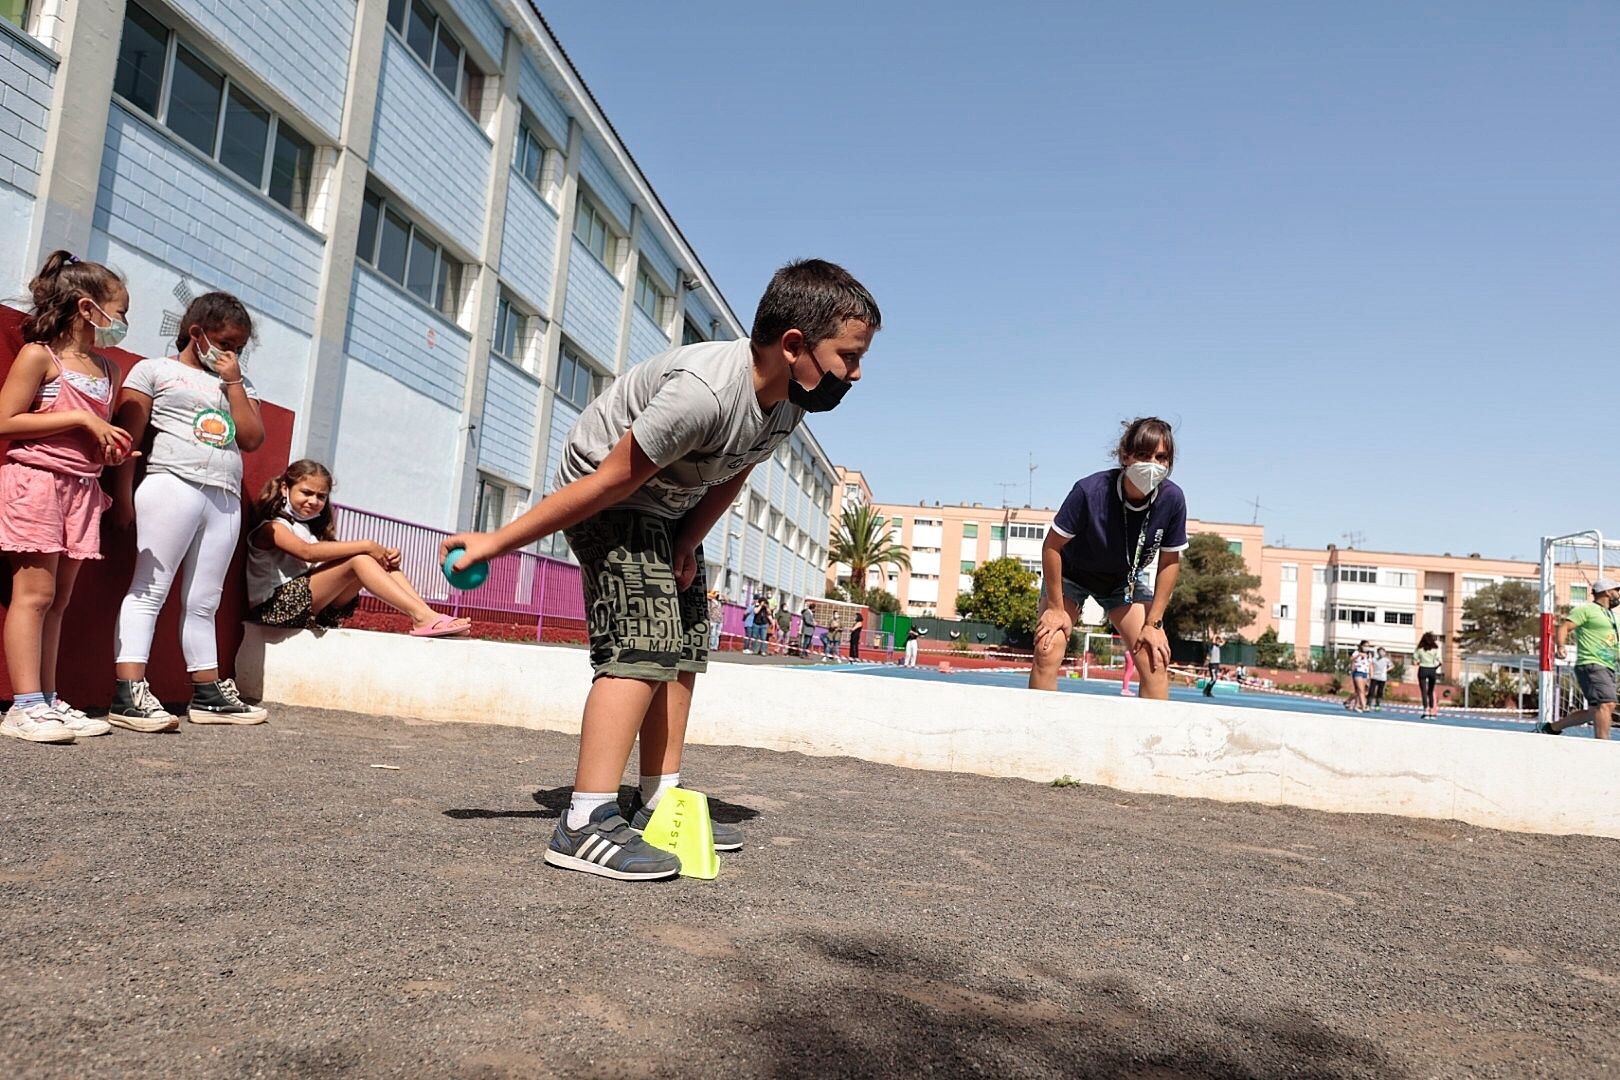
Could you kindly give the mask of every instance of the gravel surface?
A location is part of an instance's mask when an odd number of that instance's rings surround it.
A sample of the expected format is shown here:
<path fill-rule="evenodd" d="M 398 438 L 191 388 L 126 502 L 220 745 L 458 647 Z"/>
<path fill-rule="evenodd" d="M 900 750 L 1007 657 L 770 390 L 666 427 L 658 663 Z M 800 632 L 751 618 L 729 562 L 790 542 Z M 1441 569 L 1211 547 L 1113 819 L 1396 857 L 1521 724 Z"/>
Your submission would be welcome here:
<path fill-rule="evenodd" d="M 0 856 L 0 899 L 8 916 L 0 942 L 0 1077 L 448 1076 L 999 1076 L 1270 1077 L 1587 1076 L 1620 1068 L 1607 997 L 1620 985 L 1615 841 L 1499 833 L 1458 824 L 1158 798 L 732 748 L 691 747 L 685 775 L 712 797 L 717 819 L 744 822 L 750 846 L 723 859 L 718 880 L 626 885 L 544 867 L 540 856 L 567 793 L 576 740 L 512 728 L 382 721 L 336 712 L 279 708 L 264 728 L 187 727 L 177 736 L 112 735 L 69 747 L 0 744 L 10 800 Z"/>

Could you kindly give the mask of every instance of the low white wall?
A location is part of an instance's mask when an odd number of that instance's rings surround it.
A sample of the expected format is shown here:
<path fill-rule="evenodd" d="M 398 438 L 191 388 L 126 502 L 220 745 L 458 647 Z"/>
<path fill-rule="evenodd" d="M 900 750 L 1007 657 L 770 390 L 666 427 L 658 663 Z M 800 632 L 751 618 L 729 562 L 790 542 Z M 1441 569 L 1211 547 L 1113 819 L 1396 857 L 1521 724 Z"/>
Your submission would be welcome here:
<path fill-rule="evenodd" d="M 688 738 L 693 742 L 854 757 L 898 766 L 1050 781 L 1061 776 L 1138 792 L 1464 821 L 1511 831 L 1620 835 L 1620 748 L 1593 740 L 1243 708 L 1215 703 L 1148 702 L 1104 696 L 1036 692 L 953 683 L 888 680 L 857 674 L 721 663 L 699 682 Z M 360 631 L 286 632 L 250 627 L 237 665 L 243 691 L 276 702 L 430 720 L 497 723 L 576 733 L 590 678 L 583 650 L 495 642 L 428 640 Z"/>

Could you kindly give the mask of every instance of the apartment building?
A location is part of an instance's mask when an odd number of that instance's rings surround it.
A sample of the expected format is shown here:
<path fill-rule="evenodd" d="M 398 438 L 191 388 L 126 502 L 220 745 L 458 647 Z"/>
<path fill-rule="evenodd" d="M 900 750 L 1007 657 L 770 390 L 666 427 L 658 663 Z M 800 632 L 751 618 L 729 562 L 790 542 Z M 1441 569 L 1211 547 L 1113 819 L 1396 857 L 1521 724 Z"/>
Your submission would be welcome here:
<path fill-rule="evenodd" d="M 1321 549 L 1266 546 L 1263 525 L 1188 519 L 1188 534 L 1216 533 L 1260 580 L 1261 608 L 1241 636 L 1251 641 L 1272 627 L 1281 642 L 1292 644 L 1301 667 L 1325 652 L 1347 652 L 1364 639 L 1408 660 L 1423 633 L 1431 631 L 1447 643 L 1464 629 L 1463 603 L 1488 585 L 1511 581 L 1538 582 L 1538 565 L 1527 561 L 1486 559 L 1479 556 L 1427 555 L 1342 549 L 1332 545 Z M 886 567 L 869 571 L 869 585 L 880 586 L 896 596 L 904 613 L 954 618 L 957 593 L 972 590 L 972 570 L 991 558 L 1012 557 L 1039 575 L 1041 547 L 1056 510 L 1043 507 L 874 503 L 892 537 L 911 552 L 911 570 Z M 1560 605 L 1585 601 L 1587 586 L 1574 567 L 1561 567 L 1555 590 Z M 839 484 L 846 499 L 872 493 L 863 475 L 839 467 Z M 1456 648 L 1442 649 L 1448 677 L 1461 672 Z M 848 576 L 849 567 L 837 564 L 828 570 L 828 583 Z M 1086 621 L 1100 624 L 1103 613 L 1088 603 Z"/>
<path fill-rule="evenodd" d="M 743 326 L 530 0 L 292 0 L 235 4 L 212 0 L 0 0 L 0 224 L 13 242 L 0 248 L 0 287 L 15 297 L 47 252 L 60 247 L 109 264 L 127 275 L 132 300 L 128 349 L 163 353 L 188 298 L 218 288 L 242 297 L 259 328 L 244 365 L 265 399 L 297 412 L 293 451 L 331 464 L 341 502 L 435 527 L 498 527 L 546 491 L 567 432 L 583 407 L 624 370 L 678 344 L 743 336 Z M 820 589 L 834 474 L 812 432 L 802 427 L 705 543 L 713 579 L 796 598 Z M 670 123 L 688 123 L 688 104 L 668 98 Z M 559 537 L 542 550 L 567 556 Z"/>

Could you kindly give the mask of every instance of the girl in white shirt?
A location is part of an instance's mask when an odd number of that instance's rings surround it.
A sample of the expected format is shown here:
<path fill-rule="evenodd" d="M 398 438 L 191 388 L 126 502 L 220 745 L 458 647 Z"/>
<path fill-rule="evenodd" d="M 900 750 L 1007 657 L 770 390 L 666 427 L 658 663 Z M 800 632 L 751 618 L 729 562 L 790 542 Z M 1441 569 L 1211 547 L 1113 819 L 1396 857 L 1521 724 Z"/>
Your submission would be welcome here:
<path fill-rule="evenodd" d="M 248 535 L 247 587 L 251 618 L 265 625 L 294 628 L 337 627 L 357 609 L 361 587 L 413 621 L 412 637 L 441 637 L 465 635 L 470 629 L 470 620 L 442 615 L 427 605 L 400 568 L 401 552 L 368 540 L 336 541 L 335 512 L 329 501 L 334 479 L 328 469 L 316 461 L 306 459 L 295 462 L 263 487 L 253 508 L 253 522 Z"/>

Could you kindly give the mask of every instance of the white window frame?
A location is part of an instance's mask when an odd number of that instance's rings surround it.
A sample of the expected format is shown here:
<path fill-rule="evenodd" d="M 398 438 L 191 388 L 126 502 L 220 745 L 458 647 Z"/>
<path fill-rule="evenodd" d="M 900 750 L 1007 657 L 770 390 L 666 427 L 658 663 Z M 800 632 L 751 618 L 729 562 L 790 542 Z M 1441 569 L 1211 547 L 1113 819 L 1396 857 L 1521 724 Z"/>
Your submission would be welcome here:
<path fill-rule="evenodd" d="M 410 213 L 390 200 L 386 193 L 368 184 L 363 200 L 362 216 L 366 197 L 375 197 L 378 204 L 377 215 L 370 255 L 364 254 L 358 249 L 363 235 L 357 234 L 357 258 L 384 278 L 393 283 L 416 302 L 423 304 L 448 319 L 459 324 L 469 285 L 470 267 L 450 252 L 447 246 L 421 227 Z M 406 222 L 406 260 L 403 280 L 394 278 L 379 263 L 385 221 L 389 212 Z M 435 248 L 435 264 L 432 289 L 434 300 L 426 300 L 409 288 L 411 261 L 419 234 L 423 243 Z M 456 280 L 447 286 L 445 275 L 452 268 Z"/>
<path fill-rule="evenodd" d="M 582 185 L 577 193 L 575 219 L 571 232 L 602 266 L 617 278 L 620 271 L 620 253 L 624 243 L 624 236 L 594 198 Z M 604 250 L 598 252 L 593 238 L 599 225 Z M 587 225 L 585 235 L 581 235 L 581 218 L 586 219 Z"/>
<path fill-rule="evenodd" d="M 472 58 L 470 51 L 455 31 L 447 25 L 436 5 L 426 0 L 389 0 L 385 21 L 408 53 L 425 68 L 435 85 L 448 94 L 475 123 L 482 127 L 484 107 L 483 98 L 489 76 Z M 405 29 L 413 5 L 419 5 L 432 14 L 434 23 L 428 58 L 423 58 L 409 42 Z M 447 87 L 435 69 L 433 58 L 437 56 L 441 31 L 459 49 L 461 56 L 454 88 Z M 401 11 L 401 24 L 394 23 L 395 10 Z M 476 77 L 479 84 L 475 87 L 469 84 L 469 75 Z M 476 104 L 468 98 L 476 88 Z"/>

